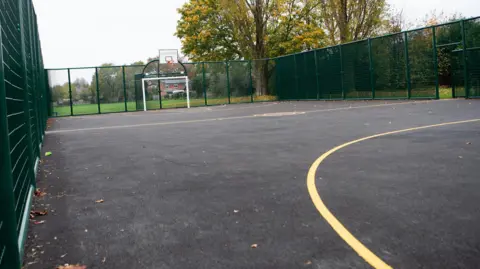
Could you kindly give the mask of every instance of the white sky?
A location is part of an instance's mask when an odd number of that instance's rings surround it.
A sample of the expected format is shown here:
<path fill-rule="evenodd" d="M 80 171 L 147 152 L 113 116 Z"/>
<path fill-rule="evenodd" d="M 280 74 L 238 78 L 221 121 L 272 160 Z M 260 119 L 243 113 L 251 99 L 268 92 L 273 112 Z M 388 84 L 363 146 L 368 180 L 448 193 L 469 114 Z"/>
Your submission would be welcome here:
<path fill-rule="evenodd" d="M 180 48 L 180 42 L 174 35 L 179 14 L 175 11 L 187 0 L 33 0 L 36 9 L 45 67 L 49 68 L 93 66 L 108 62 L 119 65 L 131 63 L 138 60 L 144 60 L 158 54 L 158 49 Z M 480 0 L 386 0 L 403 12 L 408 22 L 416 24 L 428 13 L 433 10 L 439 12 L 443 10 L 447 14 L 458 12 L 467 17 L 480 16 Z"/>

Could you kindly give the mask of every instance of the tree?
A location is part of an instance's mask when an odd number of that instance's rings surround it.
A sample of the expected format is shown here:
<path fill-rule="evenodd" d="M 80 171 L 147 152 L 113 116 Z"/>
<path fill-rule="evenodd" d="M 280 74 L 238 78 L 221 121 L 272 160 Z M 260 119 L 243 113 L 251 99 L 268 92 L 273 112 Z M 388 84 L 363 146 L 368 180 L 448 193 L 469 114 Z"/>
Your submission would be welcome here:
<path fill-rule="evenodd" d="M 191 0 L 178 10 L 181 16 L 177 26 L 177 36 L 181 39 L 184 53 L 194 61 L 206 61 L 234 59 L 261 59 L 325 46 L 325 34 L 321 27 L 320 6 L 321 2 L 317 0 L 223 0 L 218 1 L 210 0 Z M 267 67 L 268 61 L 255 63 L 256 90 L 258 94 L 264 94 L 268 87 L 267 82 L 270 74 Z"/>
<path fill-rule="evenodd" d="M 218 0 L 191 0 L 183 5 L 178 11 L 182 17 L 177 24 L 177 32 L 174 34 L 182 40 L 182 49 L 184 53 L 188 55 L 191 60 L 196 62 L 203 61 L 216 61 L 228 59 L 237 59 L 243 56 L 237 45 L 236 40 L 233 40 L 233 27 L 232 22 L 228 20 L 226 14 L 228 12 L 223 9 Z"/>
<path fill-rule="evenodd" d="M 61 104 L 65 101 L 63 100 L 69 99 L 69 86 L 68 82 L 63 83 L 65 84 L 60 84 L 52 86 L 51 89 L 51 100 L 56 103 Z"/>
<path fill-rule="evenodd" d="M 350 41 L 362 39 L 378 34 L 381 30 L 388 13 L 388 6 L 385 0 L 320 0 L 323 6 L 322 13 L 324 21 L 324 26 L 327 32 L 330 42 L 333 44 L 345 43 Z"/>

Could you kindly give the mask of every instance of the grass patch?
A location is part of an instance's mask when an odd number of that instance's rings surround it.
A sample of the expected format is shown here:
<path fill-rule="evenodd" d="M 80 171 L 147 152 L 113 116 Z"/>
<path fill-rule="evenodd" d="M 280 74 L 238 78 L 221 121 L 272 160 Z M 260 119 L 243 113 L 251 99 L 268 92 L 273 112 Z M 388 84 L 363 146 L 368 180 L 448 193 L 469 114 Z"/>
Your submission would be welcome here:
<path fill-rule="evenodd" d="M 136 111 L 136 102 L 127 102 L 127 111 L 125 111 L 125 102 L 119 102 L 117 103 L 100 103 L 100 109 L 101 113 L 128 112 Z M 73 115 L 81 115 L 98 114 L 98 104 L 73 104 Z M 187 108 L 187 101 L 184 99 L 174 100 L 168 99 L 170 100 L 162 100 L 162 108 Z M 64 106 L 53 106 L 53 116 L 71 116 L 70 105 Z M 223 98 L 207 98 L 207 105 L 217 105 L 228 104 L 228 97 Z M 241 103 L 251 103 L 251 96 L 240 96 L 238 97 L 230 97 L 230 104 Z M 192 107 L 205 106 L 205 99 L 203 98 L 190 99 L 190 106 Z M 147 102 L 147 109 L 150 110 L 160 109 L 160 100 L 151 100 Z M 254 96 L 254 101 L 273 101 L 277 100 L 277 96 Z"/>

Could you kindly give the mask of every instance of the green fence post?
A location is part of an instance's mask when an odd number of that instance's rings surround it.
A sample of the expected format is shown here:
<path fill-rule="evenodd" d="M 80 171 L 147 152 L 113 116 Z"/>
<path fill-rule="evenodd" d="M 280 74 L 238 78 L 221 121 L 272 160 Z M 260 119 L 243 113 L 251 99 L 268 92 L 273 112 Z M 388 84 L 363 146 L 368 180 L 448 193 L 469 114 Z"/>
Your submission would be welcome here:
<path fill-rule="evenodd" d="M 294 70 L 295 86 L 296 93 L 294 98 L 293 99 L 299 100 L 299 93 L 298 76 L 298 70 L 297 66 L 296 55 L 291 55 L 292 58 L 293 56 L 294 64 Z"/>
<path fill-rule="evenodd" d="M 339 45 L 340 61 L 340 71 L 341 83 L 342 99 L 346 99 L 346 96 L 344 86 L 344 76 L 343 61 L 342 48 L 342 44 Z"/>
<path fill-rule="evenodd" d="M 127 102 L 127 98 L 126 83 L 125 66 L 122 66 L 123 85 L 124 95 L 125 111 L 126 112 L 128 111 Z"/>
<path fill-rule="evenodd" d="M 98 110 L 98 114 L 101 114 L 100 100 L 99 89 L 99 84 L 98 71 L 98 67 L 95 67 L 96 81 L 96 88 L 97 98 Z"/>
<path fill-rule="evenodd" d="M 307 53 L 305 52 L 301 53 L 303 54 L 304 61 L 303 70 L 303 76 L 305 77 L 307 73 L 307 55 L 306 57 Z M 308 99 L 309 99 L 309 92 L 305 91 L 305 97 L 303 98 Z"/>
<path fill-rule="evenodd" d="M 251 98 L 251 103 L 255 102 L 254 101 L 253 85 L 252 70 L 252 60 L 249 60 L 249 90 Z"/>
<path fill-rule="evenodd" d="M 229 62 L 227 61 L 225 62 L 226 68 L 227 84 L 227 90 L 228 100 L 228 104 L 232 103 L 231 102 L 230 98 L 231 100 L 230 86 L 229 69 Z"/>
<path fill-rule="evenodd" d="M 159 108 L 162 109 L 163 109 L 162 101 L 161 92 L 161 81 L 159 80 L 157 80 L 157 84 L 159 96 Z"/>
<path fill-rule="evenodd" d="M 372 100 L 375 99 L 375 93 L 374 74 L 374 66 L 372 54 L 372 49 L 371 40 L 372 39 L 368 38 L 368 47 L 369 59 L 370 71 L 369 69 L 370 75 L 370 81 L 372 93 Z"/>
<path fill-rule="evenodd" d="M 44 72 L 46 92 L 47 111 L 47 115 L 48 117 L 52 117 L 53 115 L 53 107 L 51 94 L 49 81 L 49 77 L 48 70 L 45 70 Z"/>
<path fill-rule="evenodd" d="M 157 80 L 157 84 L 159 96 L 159 108 L 162 109 L 163 109 L 162 103 L 161 92 L 161 81 L 159 80 Z M 157 77 L 160 77 L 160 61 L 159 59 L 157 66 Z M 186 74 L 184 75 L 188 76 L 188 74 Z"/>
<path fill-rule="evenodd" d="M 464 82 L 465 96 L 466 100 L 469 96 L 469 83 L 468 74 L 467 57 L 466 52 L 467 54 L 466 41 L 465 21 L 466 20 L 462 20 L 461 22 L 462 38 L 463 53 L 464 77 Z"/>
<path fill-rule="evenodd" d="M 67 69 L 68 75 L 68 79 L 69 95 L 69 100 L 71 116 L 73 116 L 73 107 L 72 94 L 71 83 L 71 79 L 70 68 Z"/>
<path fill-rule="evenodd" d="M 407 32 L 404 32 L 404 44 L 405 62 L 406 74 L 407 98 L 410 99 L 411 99 L 411 87 L 410 68 L 409 58 L 408 45 L 408 37 Z"/>
<path fill-rule="evenodd" d="M 203 63 L 202 61 L 202 84 L 204 96 L 205 107 L 206 106 L 208 105 L 207 99 L 206 82 L 205 65 L 204 61 Z"/>
<path fill-rule="evenodd" d="M 316 79 L 317 96 L 317 100 L 321 99 L 320 98 L 320 83 L 318 65 L 317 54 L 317 50 L 314 50 L 315 69 Z"/>
<path fill-rule="evenodd" d="M 16 230 L 17 224 L 17 220 L 15 214 L 15 203 L 13 187 L 13 182 L 11 170 L 11 158 L 9 150 L 1 150 L 0 153 L 0 205 L 2 205 L 3 224 L 0 233 L 1 238 L 5 248 L 5 252 L 3 256 L 3 265 L 6 268 L 21 268 L 17 234 Z M 3 51 L 5 50 L 0 50 L 0 133 L 0 143 L 4 149 L 10 149 L 10 146 L 8 134 L 9 133 L 7 117 L 6 91 L 4 78 Z M 0 33 L 0 44 L 2 44 L 2 36 Z"/>
<path fill-rule="evenodd" d="M 432 46 L 434 62 L 433 61 L 434 66 L 435 78 L 435 99 L 439 99 L 440 98 L 439 93 L 439 83 L 438 64 L 437 54 L 436 39 L 436 31 L 435 26 L 432 26 Z"/>
<path fill-rule="evenodd" d="M 452 78 L 452 91 L 451 95 L 452 93 L 452 98 L 456 98 L 456 92 L 455 94 L 456 90 L 456 86 L 455 83 L 456 85 L 455 75 L 453 75 Z"/>

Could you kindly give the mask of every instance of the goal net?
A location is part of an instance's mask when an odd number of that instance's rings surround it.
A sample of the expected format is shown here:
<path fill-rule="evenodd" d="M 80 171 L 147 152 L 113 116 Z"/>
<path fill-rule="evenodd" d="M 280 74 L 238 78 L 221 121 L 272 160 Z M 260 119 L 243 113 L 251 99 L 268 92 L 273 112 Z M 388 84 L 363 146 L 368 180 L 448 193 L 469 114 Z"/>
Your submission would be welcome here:
<path fill-rule="evenodd" d="M 161 77 L 141 78 L 141 94 L 142 98 L 140 101 L 140 108 L 137 103 L 137 109 L 146 111 L 148 110 L 166 108 L 178 108 L 185 107 L 190 108 L 190 103 L 189 80 L 187 76 L 174 76 L 170 77 Z"/>

